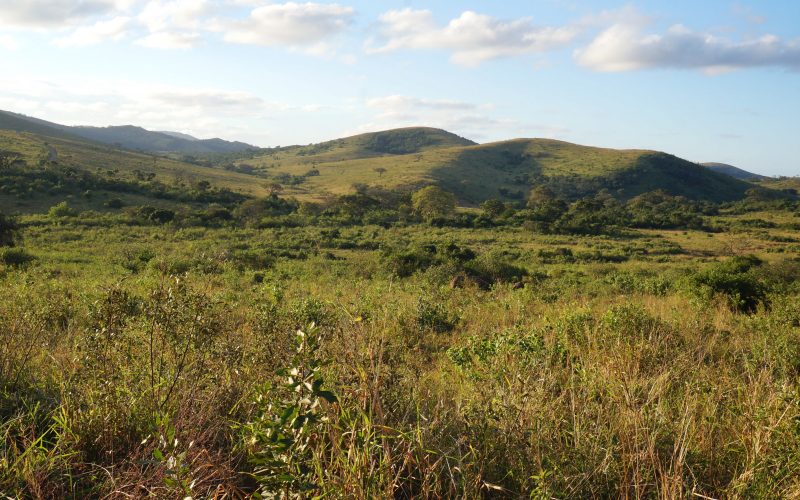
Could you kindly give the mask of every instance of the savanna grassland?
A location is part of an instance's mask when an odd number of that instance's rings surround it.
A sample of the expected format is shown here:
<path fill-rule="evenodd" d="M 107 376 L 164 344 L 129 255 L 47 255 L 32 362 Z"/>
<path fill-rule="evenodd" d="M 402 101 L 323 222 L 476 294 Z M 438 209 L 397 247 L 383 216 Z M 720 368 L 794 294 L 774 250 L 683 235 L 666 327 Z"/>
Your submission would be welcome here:
<path fill-rule="evenodd" d="M 443 177 L 423 188 L 385 188 L 394 167 L 375 164 L 346 191 L 294 198 L 292 189 L 309 189 L 327 177 L 323 165 L 296 188 L 276 185 L 269 152 L 211 167 L 158 157 L 152 176 L 135 152 L 108 159 L 88 167 L 77 152 L 66 166 L 40 156 L 48 150 L 24 140 L 2 170 L 4 215 L 0 225 L 0 493 L 11 498 L 788 498 L 800 497 L 800 220 L 795 192 L 771 190 L 697 170 L 681 160 L 597 150 L 590 154 L 631 158 L 626 175 L 600 179 L 606 186 L 587 194 L 597 181 L 576 185 L 579 161 L 555 150 L 523 153 L 450 143 L 461 138 L 436 135 L 431 149 L 409 154 L 404 136 L 397 142 L 362 137 L 404 155 L 448 155 L 463 146 L 476 173 L 481 158 L 515 176 L 531 161 L 530 177 L 516 184 L 491 183 L 491 189 L 524 190 L 524 197 L 484 198 L 476 208 L 462 196 L 489 188 L 456 190 Z M 650 190 L 641 173 L 663 172 L 664 189 Z M 169 166 L 197 172 L 197 179 L 169 178 Z M 557 159 L 575 166 L 569 171 L 547 172 Z M 247 162 L 257 169 L 268 162 L 265 172 L 233 172 Z M 692 182 L 668 184 L 678 170 Z M 704 199 L 704 190 L 717 190 L 721 199 Z M 402 163 L 386 152 L 379 161 Z M 232 175 L 219 186 L 212 175 Z M 236 187 L 244 176 L 249 191 Z"/>

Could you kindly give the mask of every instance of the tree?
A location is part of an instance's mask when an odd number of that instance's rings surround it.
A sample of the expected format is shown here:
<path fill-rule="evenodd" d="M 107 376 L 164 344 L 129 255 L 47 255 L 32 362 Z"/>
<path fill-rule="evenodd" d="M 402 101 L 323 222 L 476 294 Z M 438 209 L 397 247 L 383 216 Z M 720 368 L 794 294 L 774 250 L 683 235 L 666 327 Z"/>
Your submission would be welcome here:
<path fill-rule="evenodd" d="M 380 175 L 378 176 L 381 177 L 387 171 L 385 168 L 381 167 L 377 167 L 372 170 Z"/>
<path fill-rule="evenodd" d="M 480 206 L 484 213 L 487 217 L 492 218 L 500 216 L 506 209 L 506 205 L 501 201 L 497 199 L 490 199 L 483 202 Z"/>
<path fill-rule="evenodd" d="M 454 195 L 436 186 L 428 186 L 415 192 L 412 196 L 412 203 L 415 213 L 420 216 L 429 221 L 433 219 L 448 217 L 454 213 L 456 206 L 456 199 Z"/>
<path fill-rule="evenodd" d="M 15 246 L 19 238 L 19 227 L 16 221 L 12 218 L 0 213 L 0 247 L 6 246 L 11 247 Z"/>
<path fill-rule="evenodd" d="M 266 183 L 265 187 L 268 191 L 270 195 L 276 195 L 282 192 L 283 191 L 283 187 L 280 183 L 276 182 L 271 182 L 267 184 Z"/>
<path fill-rule="evenodd" d="M 548 204 L 556 199 L 554 192 L 549 188 L 543 185 L 537 185 L 530 193 L 528 198 L 527 205 L 530 208 L 536 208 L 542 205 Z"/>

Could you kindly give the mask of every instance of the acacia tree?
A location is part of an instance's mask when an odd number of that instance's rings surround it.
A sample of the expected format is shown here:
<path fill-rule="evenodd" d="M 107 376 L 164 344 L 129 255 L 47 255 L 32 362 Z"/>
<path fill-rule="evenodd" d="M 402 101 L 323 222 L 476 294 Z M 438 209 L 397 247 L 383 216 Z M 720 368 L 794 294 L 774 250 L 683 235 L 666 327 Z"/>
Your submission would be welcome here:
<path fill-rule="evenodd" d="M 382 167 L 377 167 L 372 170 L 380 175 L 378 176 L 381 177 L 386 171 L 386 169 Z"/>
<path fill-rule="evenodd" d="M 456 206 L 456 199 L 453 194 L 443 190 L 437 186 L 428 186 L 415 192 L 412 196 L 412 203 L 415 213 L 428 221 L 438 218 L 448 217 L 454 213 Z"/>

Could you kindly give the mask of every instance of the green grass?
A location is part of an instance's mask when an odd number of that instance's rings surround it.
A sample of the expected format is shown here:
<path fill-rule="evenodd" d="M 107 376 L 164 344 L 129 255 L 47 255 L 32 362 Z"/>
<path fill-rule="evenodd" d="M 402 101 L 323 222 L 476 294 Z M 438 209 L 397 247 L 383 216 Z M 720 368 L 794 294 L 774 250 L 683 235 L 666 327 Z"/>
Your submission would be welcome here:
<path fill-rule="evenodd" d="M 691 276 L 733 256 L 753 252 L 766 261 L 763 279 L 799 276 L 777 235 L 800 237 L 789 212 L 750 213 L 780 226 L 721 232 L 640 230 L 621 236 L 541 235 L 518 228 L 461 229 L 420 225 L 279 228 L 126 226 L 112 216 L 83 216 L 55 221 L 39 215 L 23 216 L 24 249 L 36 259 L 19 267 L 0 267 L 0 490 L 9 497 L 244 496 L 279 483 L 295 493 L 304 482 L 313 494 L 337 498 L 453 498 L 730 497 L 764 498 L 795 495 L 800 490 L 797 361 L 800 355 L 796 282 L 770 288 L 771 307 L 749 315 L 731 313 L 722 302 L 693 293 Z M 451 243 L 519 265 L 531 273 L 522 286 L 452 287 L 446 264 L 401 279 L 388 272 L 379 247 L 394 245 L 446 245 Z M 338 404 L 297 397 L 282 388 L 281 368 L 311 368 L 338 399 Z M 296 349 L 292 333 L 312 321 L 318 324 L 319 346 L 309 351 Z M 277 409 L 302 412 L 312 420 L 283 425 Z M 292 438 L 287 451 L 267 437 L 275 429 Z M 720 215 L 714 224 L 734 228 L 743 215 Z M 570 249 L 571 261 L 552 257 L 554 249 Z M 275 260 L 252 259 L 269 253 Z"/>
<path fill-rule="evenodd" d="M 0 150 L 17 152 L 30 165 L 37 165 L 50 159 L 50 152 L 54 151 L 57 165 L 61 168 L 73 168 L 100 175 L 111 175 L 120 180 L 135 180 L 138 173 L 155 175 L 155 179 L 169 185 L 185 186 L 187 190 L 202 180 L 216 187 L 225 188 L 250 196 L 263 196 L 267 193 L 264 180 L 257 177 L 216 168 L 199 166 L 159 156 L 125 151 L 76 139 L 58 138 L 0 130 Z M 96 192 L 91 199 L 83 199 L 77 192 L 68 199 L 79 208 L 86 209 L 105 210 L 104 204 L 108 199 L 117 197 L 122 199 L 126 205 L 145 204 L 165 205 L 164 201 L 128 194 Z M 23 198 L 0 195 L 0 207 L 13 212 L 42 212 L 65 198 L 59 197 L 36 196 L 31 198 Z M 165 202 L 174 207 L 175 203 Z"/>
<path fill-rule="evenodd" d="M 535 184 L 545 183 L 564 196 L 575 199 L 605 189 L 618 198 L 630 198 L 644 192 L 660 189 L 690 198 L 720 201 L 739 199 L 751 185 L 662 153 L 640 150 L 616 150 L 583 146 L 547 139 L 522 139 L 479 145 L 444 131 L 424 128 L 409 128 L 361 135 L 313 145 L 279 148 L 248 158 L 236 154 L 232 163 L 240 170 L 245 167 L 252 169 L 253 173 L 243 173 L 224 168 L 200 166 L 169 158 L 124 151 L 80 140 L 5 131 L 0 131 L 0 149 L 19 151 L 30 164 L 48 157 L 48 147 L 56 152 L 59 164 L 93 172 L 113 170 L 122 178 L 131 177 L 135 171 L 155 174 L 158 180 L 172 184 L 191 185 L 203 181 L 251 196 L 262 196 L 268 192 L 266 183 L 278 181 L 284 185 L 285 193 L 303 200 L 317 200 L 353 192 L 354 185 L 366 185 L 398 190 L 412 190 L 428 184 L 437 184 L 457 195 L 462 205 L 475 206 L 487 199 L 494 198 L 521 202 Z M 223 155 L 217 161 L 229 164 Z"/>
<path fill-rule="evenodd" d="M 604 187 L 626 199 L 648 191 L 660 189 L 694 199 L 728 200 L 741 198 L 750 185 L 665 154 L 641 150 L 618 150 L 581 146 L 560 141 L 541 139 L 521 139 L 481 145 L 455 146 L 444 144 L 436 148 L 403 155 L 379 155 L 362 147 L 363 139 L 359 137 L 275 153 L 238 162 L 258 168 L 275 179 L 281 174 L 303 176 L 312 168 L 319 170 L 319 176 L 307 177 L 297 186 L 290 186 L 288 192 L 303 198 L 319 198 L 327 194 L 344 194 L 352 191 L 354 183 L 393 189 L 412 189 L 433 182 L 456 194 L 463 204 L 475 205 L 489 198 L 521 199 L 538 182 L 550 182 L 574 196 L 588 194 Z"/>

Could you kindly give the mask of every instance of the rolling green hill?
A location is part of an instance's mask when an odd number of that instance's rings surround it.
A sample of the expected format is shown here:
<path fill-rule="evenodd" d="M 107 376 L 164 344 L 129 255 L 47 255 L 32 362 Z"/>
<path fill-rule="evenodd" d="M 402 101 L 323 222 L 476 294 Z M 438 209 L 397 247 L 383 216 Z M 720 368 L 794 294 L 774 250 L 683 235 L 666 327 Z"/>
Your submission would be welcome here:
<path fill-rule="evenodd" d="M 213 190 L 227 190 L 247 196 L 262 196 L 267 193 L 263 179 L 250 175 L 190 164 L 159 156 L 122 150 L 78 138 L 45 136 L 31 133 L 0 130 L 0 152 L 18 157 L 16 169 L 30 171 L 30 176 L 23 178 L 16 174 L 13 179 L 8 171 L 0 171 L 0 210 L 10 212 L 40 212 L 65 199 L 80 209 L 102 209 L 109 198 L 120 198 L 126 206 L 150 203 L 157 205 L 180 205 L 182 197 L 175 195 L 206 187 L 204 182 Z M 105 187 L 88 193 L 79 187 L 87 184 Z M 124 184 L 135 184 L 139 188 L 128 190 Z"/>
<path fill-rule="evenodd" d="M 286 148 L 237 162 L 238 166 L 261 172 L 287 187 L 289 192 L 300 197 L 318 197 L 325 194 L 343 194 L 352 191 L 354 185 L 363 184 L 392 189 L 409 189 L 427 184 L 437 184 L 456 194 L 462 203 L 473 205 L 490 198 L 523 200 L 533 186 L 544 183 L 562 195 L 572 199 L 606 189 L 620 198 L 629 198 L 657 188 L 693 199 L 720 201 L 739 199 L 751 185 L 664 153 L 642 150 L 617 150 L 582 146 L 548 139 L 521 139 L 478 145 L 439 130 L 418 128 L 369 134 L 298 148 Z M 408 144 L 400 147 L 381 147 L 374 144 Z M 403 154 L 392 154 L 391 151 L 411 151 Z"/>
<path fill-rule="evenodd" d="M 250 196 L 262 196 L 270 190 L 269 184 L 280 183 L 284 189 L 284 196 L 294 196 L 302 200 L 321 200 L 333 195 L 352 193 L 357 186 L 372 186 L 395 190 L 412 190 L 432 183 L 454 193 L 462 205 L 474 206 L 490 198 L 522 202 L 534 186 L 545 185 L 568 200 L 593 195 L 604 190 L 614 197 L 626 199 L 657 189 L 696 200 L 724 201 L 740 199 L 752 185 L 665 153 L 643 150 L 618 150 L 583 146 L 549 139 L 520 139 L 484 144 L 478 144 L 446 131 L 430 128 L 408 128 L 366 134 L 305 146 L 292 146 L 236 155 L 217 166 L 201 166 L 166 157 L 123 150 L 77 137 L 68 132 L 50 127 L 45 122 L 24 120 L 14 115 L 0 113 L 0 126 L 28 127 L 24 133 L 0 130 L 0 150 L 18 153 L 27 164 L 71 169 L 102 177 L 101 185 L 110 179 L 140 183 L 145 191 L 133 193 L 140 198 L 150 196 L 146 184 L 150 181 L 159 185 L 156 195 L 166 189 L 196 191 L 201 184 Z M 36 188 L 23 200 L 9 192 L 0 193 L 0 204 L 20 210 L 40 210 L 52 204 L 53 188 L 48 188 L 51 198 L 40 200 L 35 196 Z M 98 208 L 98 201 L 80 201 L 89 207 Z M 113 196 L 107 192 L 99 198 Z"/>

